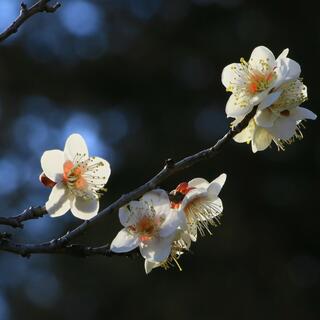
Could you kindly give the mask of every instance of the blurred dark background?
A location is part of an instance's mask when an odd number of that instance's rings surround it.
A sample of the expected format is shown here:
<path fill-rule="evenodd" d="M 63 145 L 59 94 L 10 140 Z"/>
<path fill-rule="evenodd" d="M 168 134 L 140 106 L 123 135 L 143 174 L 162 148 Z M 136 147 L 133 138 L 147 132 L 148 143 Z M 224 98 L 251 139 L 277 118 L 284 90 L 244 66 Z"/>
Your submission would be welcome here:
<path fill-rule="evenodd" d="M 87 141 L 92 154 L 104 157 L 110 161 L 112 170 L 107 193 L 101 202 L 104 207 L 120 196 L 143 183 L 162 167 L 166 157 L 178 159 L 211 145 L 227 131 L 229 122 L 225 117 L 224 108 L 228 96 L 219 79 L 224 66 L 243 57 L 248 58 L 253 48 L 264 44 L 277 55 L 285 48 L 290 48 L 290 57 L 302 64 L 302 75 L 307 86 L 310 99 L 305 105 L 319 114 L 320 35 L 319 14 L 311 2 L 222 0 L 61 0 L 62 6 L 55 14 L 39 14 L 23 25 L 19 32 L 0 45 L 0 211 L 2 216 L 17 214 L 30 205 L 43 205 L 50 191 L 38 183 L 41 155 L 46 149 L 63 148 L 66 137 L 73 132 L 81 133 Z M 186 255 L 180 260 L 184 271 L 156 269 L 146 277 L 141 259 L 95 257 L 86 259 L 63 256 L 33 256 L 29 259 L 0 252 L 0 320 L 41 319 L 124 319 L 130 317 L 141 319 L 260 319 L 319 319 L 320 260 L 319 251 L 319 174 L 320 166 L 319 123 L 310 121 L 304 131 L 305 138 L 279 153 L 275 146 L 253 156 L 249 146 L 232 143 L 217 157 L 168 180 L 162 187 L 171 191 L 179 182 L 200 176 L 211 180 L 224 171 L 229 175 L 221 196 L 225 206 L 222 226 L 214 230 L 214 236 L 202 238 L 192 247 L 193 254 Z M 68 214 L 58 219 L 44 218 L 26 223 L 23 231 L 0 228 L 14 233 L 14 240 L 34 243 L 51 240 L 79 224 L 79 220 Z M 105 218 L 100 224 L 77 241 L 99 246 L 111 241 L 121 227 L 115 214 Z M 0 0 L 0 30 L 11 24 L 19 10 L 19 0 Z M 27 1 L 28 6 L 36 1 Z"/>

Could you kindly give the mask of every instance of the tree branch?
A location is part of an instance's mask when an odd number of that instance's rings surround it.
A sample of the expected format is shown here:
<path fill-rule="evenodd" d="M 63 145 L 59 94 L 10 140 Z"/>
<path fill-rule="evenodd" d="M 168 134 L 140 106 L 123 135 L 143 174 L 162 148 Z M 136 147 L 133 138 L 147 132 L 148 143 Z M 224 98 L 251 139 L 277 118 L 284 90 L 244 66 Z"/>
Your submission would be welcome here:
<path fill-rule="evenodd" d="M 135 257 L 140 256 L 137 249 L 130 252 L 122 253 L 116 253 L 111 251 L 109 244 L 97 247 L 93 247 L 85 245 L 79 244 L 71 244 L 64 247 L 58 249 L 53 246 L 49 246 L 42 244 L 38 245 L 30 244 L 21 244 L 15 243 L 10 240 L 11 236 L 7 233 L 0 233 L 0 245 L 2 251 L 6 251 L 20 255 L 23 257 L 30 257 L 31 253 L 36 254 L 41 254 L 45 253 L 49 254 L 65 254 L 77 257 L 81 257 L 83 258 L 91 256 L 102 256 L 109 257 L 118 256 L 131 257 Z"/>
<path fill-rule="evenodd" d="M 0 42 L 4 41 L 6 39 L 13 34 L 17 32 L 20 26 L 27 20 L 34 15 L 41 12 L 53 13 L 54 12 L 62 5 L 58 2 L 54 5 L 50 5 L 47 3 L 51 0 L 39 0 L 39 1 L 32 6 L 33 7 L 28 8 L 27 5 L 22 2 L 19 16 L 16 19 L 8 28 L 1 33 L 0 34 Z"/>
<path fill-rule="evenodd" d="M 84 222 L 74 229 L 68 232 L 64 235 L 51 241 L 38 244 L 16 244 L 11 242 L 10 239 L 0 242 L 0 250 L 7 251 L 25 256 L 29 256 L 34 253 L 70 253 L 69 245 L 71 241 L 83 233 L 98 222 L 104 217 L 117 210 L 131 201 L 139 198 L 147 192 L 154 189 L 171 176 L 177 173 L 193 166 L 201 161 L 212 158 L 220 152 L 221 150 L 233 137 L 244 129 L 255 114 L 258 107 L 255 107 L 238 125 L 228 131 L 221 139 L 217 141 L 215 145 L 183 159 L 175 163 L 172 159 L 167 160 L 163 169 L 146 183 L 134 190 L 122 196 L 106 208 L 93 218 Z M 94 250 L 90 252 L 101 252 L 100 249 L 96 251 Z M 89 251 L 84 250 L 83 253 L 89 253 Z M 22 221 L 28 220 L 27 218 Z"/>
<path fill-rule="evenodd" d="M 25 210 L 20 214 L 16 216 L 12 217 L 0 217 L 0 225 L 6 225 L 10 226 L 14 228 L 23 228 L 23 226 L 22 222 L 33 219 L 36 219 L 44 216 L 47 212 L 45 208 L 46 207 L 29 207 L 29 208 Z"/>

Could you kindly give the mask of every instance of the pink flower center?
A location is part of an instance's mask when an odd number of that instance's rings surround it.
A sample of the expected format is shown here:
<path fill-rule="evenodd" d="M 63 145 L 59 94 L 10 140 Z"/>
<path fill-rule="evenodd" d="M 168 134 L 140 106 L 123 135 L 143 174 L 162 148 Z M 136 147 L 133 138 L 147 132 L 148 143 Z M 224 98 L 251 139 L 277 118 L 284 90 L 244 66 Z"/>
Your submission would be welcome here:
<path fill-rule="evenodd" d="M 263 74 L 259 72 L 252 73 L 248 84 L 248 91 L 252 94 L 254 94 L 258 92 L 261 92 L 267 89 L 272 81 L 273 81 L 275 75 L 273 71 L 266 74 Z"/>
<path fill-rule="evenodd" d="M 135 226 L 131 226 L 130 228 L 133 232 L 138 233 L 140 241 L 144 242 L 150 240 L 158 231 L 161 223 L 160 219 L 156 217 L 144 216 L 139 221 Z"/>
<path fill-rule="evenodd" d="M 72 184 L 75 189 L 81 190 L 85 189 L 87 186 L 87 182 L 83 175 L 85 173 L 85 169 L 81 166 L 75 166 L 72 161 L 68 160 L 64 163 L 63 168 L 64 171 L 63 176 L 63 182 L 67 184 Z"/>

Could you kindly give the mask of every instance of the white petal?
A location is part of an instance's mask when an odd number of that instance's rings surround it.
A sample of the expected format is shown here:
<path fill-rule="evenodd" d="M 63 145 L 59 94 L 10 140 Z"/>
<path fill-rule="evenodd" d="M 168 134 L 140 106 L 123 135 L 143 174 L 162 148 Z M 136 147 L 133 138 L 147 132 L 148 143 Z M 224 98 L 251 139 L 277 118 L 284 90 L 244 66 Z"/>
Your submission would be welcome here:
<path fill-rule="evenodd" d="M 124 206 L 119 209 L 119 218 L 120 222 L 124 227 L 128 227 L 129 226 L 134 225 L 139 221 L 140 215 L 134 213 L 136 212 L 134 211 L 129 210 L 127 206 Z"/>
<path fill-rule="evenodd" d="M 111 171 L 109 162 L 99 157 L 90 157 L 87 163 L 88 163 L 87 174 L 91 175 L 93 178 L 93 182 L 98 185 L 105 185 L 110 177 Z M 90 167 L 95 169 L 91 170 L 90 171 Z"/>
<path fill-rule="evenodd" d="M 222 73 L 221 80 L 223 84 L 227 89 L 231 86 L 232 86 L 243 83 L 244 79 L 246 79 L 246 74 L 243 70 L 243 66 L 239 63 L 233 63 L 228 65 L 223 69 Z"/>
<path fill-rule="evenodd" d="M 218 196 L 226 180 L 227 176 L 224 172 L 223 174 L 222 174 L 211 182 L 208 188 L 208 192 L 211 196 L 212 195 Z"/>
<path fill-rule="evenodd" d="M 205 179 L 201 178 L 196 178 L 192 179 L 192 180 L 188 182 L 188 186 L 190 187 L 197 188 L 201 188 L 205 189 L 209 186 L 209 182 Z"/>
<path fill-rule="evenodd" d="M 267 63 L 269 66 L 269 70 L 272 71 L 275 64 L 275 58 L 272 52 L 267 48 L 263 46 L 259 46 L 254 49 L 251 55 L 249 62 L 250 67 L 261 72 L 265 72 L 264 71 L 265 68 L 264 63 Z M 263 62 L 262 64 L 261 62 L 262 60 Z"/>
<path fill-rule="evenodd" d="M 306 119 L 315 120 L 317 117 L 318 116 L 311 111 L 311 110 L 301 107 L 298 107 L 290 111 L 291 116 L 297 121 L 298 121 Z"/>
<path fill-rule="evenodd" d="M 167 215 L 170 213 L 170 201 L 167 192 L 161 189 L 155 189 L 143 195 L 140 201 L 142 202 L 146 202 L 153 206 L 157 214 L 158 215 L 162 214 Z"/>
<path fill-rule="evenodd" d="M 148 274 L 155 268 L 159 267 L 160 265 L 160 263 L 154 262 L 148 261 L 150 260 L 145 260 L 145 261 L 144 265 L 146 274 Z"/>
<path fill-rule="evenodd" d="M 128 223 L 136 224 L 135 223 L 140 220 L 140 218 L 149 214 L 150 209 L 147 203 L 146 203 L 142 201 L 131 201 L 129 204 L 130 211 L 131 215 L 130 220 L 129 219 Z M 131 220 L 132 219 L 134 220 Z"/>
<path fill-rule="evenodd" d="M 294 118 L 295 117 L 288 116 L 290 117 L 281 117 L 277 119 L 274 123 L 273 127 L 269 128 L 268 129 L 268 130 L 274 137 L 279 139 L 286 140 L 290 139 L 295 133 L 296 129 L 296 122 Z"/>
<path fill-rule="evenodd" d="M 167 237 L 173 234 L 175 234 L 179 226 L 182 230 L 186 228 L 186 218 L 184 212 L 181 210 L 171 210 L 170 214 L 166 217 L 166 220 L 162 223 L 161 228 L 158 234 L 162 237 Z"/>
<path fill-rule="evenodd" d="M 42 169 L 47 177 L 51 180 L 55 182 L 60 182 L 62 178 L 63 172 L 63 165 L 65 161 L 64 155 L 63 151 L 59 150 L 51 150 L 44 152 L 41 158 L 41 165 Z"/>
<path fill-rule="evenodd" d="M 300 75 L 301 71 L 301 68 L 299 64 L 295 61 L 291 59 L 287 58 L 286 57 L 285 62 L 287 66 L 288 72 L 286 75 L 286 81 L 297 79 Z"/>
<path fill-rule="evenodd" d="M 244 120 L 245 116 L 239 116 L 235 118 L 233 122 L 232 120 L 231 127 L 233 128 L 235 127 Z"/>
<path fill-rule="evenodd" d="M 184 209 L 188 204 L 191 201 L 196 198 L 204 196 L 206 197 L 207 195 L 207 189 L 199 188 L 195 189 L 194 189 L 188 192 L 184 198 L 181 205 L 181 209 L 184 210 Z"/>
<path fill-rule="evenodd" d="M 278 88 L 286 81 L 286 77 L 288 73 L 288 67 L 284 59 L 283 58 L 281 59 L 277 59 L 277 63 L 276 67 L 274 71 L 276 75 L 275 81 L 273 82 L 272 87 L 274 88 Z"/>
<path fill-rule="evenodd" d="M 252 142 L 252 150 L 255 154 L 255 152 L 264 150 L 270 145 L 272 141 L 272 137 L 269 132 L 265 129 L 260 127 L 256 127 L 256 130 L 255 130 Z"/>
<path fill-rule="evenodd" d="M 48 201 L 47 201 L 45 206 L 47 211 L 50 215 L 52 217 L 56 217 L 64 215 L 69 209 L 70 211 L 70 201 L 69 192 L 65 185 L 63 183 L 59 183 L 54 186 L 50 194 Z"/>
<path fill-rule="evenodd" d="M 277 91 L 267 95 L 258 106 L 258 110 L 262 110 L 270 106 L 275 102 L 277 101 L 280 96 L 281 96 L 282 92 L 283 91 L 279 90 Z"/>
<path fill-rule="evenodd" d="M 225 111 L 227 115 L 227 117 L 236 117 L 248 114 L 252 109 L 253 107 L 254 106 L 248 103 L 249 99 L 250 98 L 237 98 L 233 93 L 229 98 L 227 102 Z M 241 99 L 245 99 L 242 101 L 248 101 L 245 103 L 241 103 L 239 102 L 243 100 Z"/>
<path fill-rule="evenodd" d="M 287 47 L 286 50 L 285 48 L 279 56 L 278 55 L 277 61 L 281 59 L 286 58 L 289 52 L 289 50 Z"/>
<path fill-rule="evenodd" d="M 239 143 L 247 143 L 251 141 L 253 137 L 254 131 L 256 126 L 254 120 L 250 120 L 250 121 L 247 127 L 244 129 L 233 138 L 234 140 L 235 141 Z"/>
<path fill-rule="evenodd" d="M 64 151 L 66 160 L 70 160 L 75 163 L 75 160 L 79 160 L 84 161 L 88 159 L 89 158 L 89 154 L 88 149 L 86 143 L 83 138 L 80 134 L 73 134 L 68 137 L 68 138 L 65 145 Z"/>
<path fill-rule="evenodd" d="M 131 251 L 138 247 L 139 243 L 139 240 L 137 236 L 138 235 L 132 234 L 125 229 L 122 229 L 117 235 L 112 242 L 110 246 L 110 249 L 114 252 L 118 252 L 118 253 Z"/>
<path fill-rule="evenodd" d="M 277 66 L 275 70 L 277 76 L 276 80 L 272 86 L 276 88 L 280 86 L 284 83 L 288 81 L 298 79 L 298 76 L 299 78 L 301 72 L 301 68 L 299 64 L 295 61 L 284 56 L 279 56 L 277 60 Z"/>
<path fill-rule="evenodd" d="M 265 128 L 272 127 L 274 123 L 274 121 L 279 117 L 269 109 L 264 109 L 266 110 L 258 110 L 254 118 L 255 121 L 257 125 L 258 125 Z"/>
<path fill-rule="evenodd" d="M 155 237 L 149 241 L 144 243 L 140 245 L 140 251 L 142 256 L 146 259 L 152 262 L 163 262 L 167 259 L 170 254 L 173 237 L 167 237 L 163 238 L 159 237 Z"/>
<path fill-rule="evenodd" d="M 84 220 L 88 220 L 96 216 L 99 210 L 99 200 L 94 198 L 95 199 L 84 199 L 80 197 L 75 197 L 72 202 L 71 205 L 71 211 L 74 216 L 80 219 Z"/>
<path fill-rule="evenodd" d="M 271 87 L 266 90 L 256 94 L 254 96 L 253 95 L 249 101 L 249 105 L 253 105 L 252 106 L 260 104 L 268 95 L 270 89 L 271 90 L 272 87 Z"/>

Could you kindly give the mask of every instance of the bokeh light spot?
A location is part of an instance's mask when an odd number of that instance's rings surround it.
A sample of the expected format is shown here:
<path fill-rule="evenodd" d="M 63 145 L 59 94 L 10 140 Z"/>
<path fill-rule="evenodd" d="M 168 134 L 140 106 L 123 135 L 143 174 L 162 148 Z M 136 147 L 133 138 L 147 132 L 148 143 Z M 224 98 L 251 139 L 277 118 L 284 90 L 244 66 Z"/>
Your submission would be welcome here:
<path fill-rule="evenodd" d="M 19 3 L 18 1 L 6 0 L 1 0 L 0 3 L 0 32 L 1 32 L 8 27 L 17 16 L 19 12 Z"/>
<path fill-rule="evenodd" d="M 97 7 L 93 4 L 87 1 L 81 0 L 76 0 L 71 2 L 69 2 L 64 5 L 64 9 L 61 12 L 61 21 L 64 26 L 68 31 L 76 36 L 82 37 L 85 36 L 90 36 L 97 32 L 100 26 L 101 20 L 100 22 L 101 17 Z"/>

